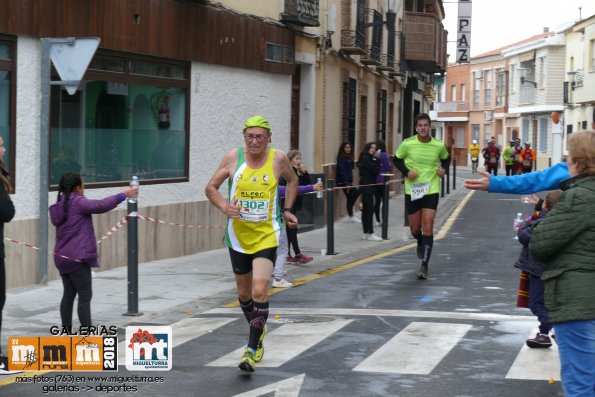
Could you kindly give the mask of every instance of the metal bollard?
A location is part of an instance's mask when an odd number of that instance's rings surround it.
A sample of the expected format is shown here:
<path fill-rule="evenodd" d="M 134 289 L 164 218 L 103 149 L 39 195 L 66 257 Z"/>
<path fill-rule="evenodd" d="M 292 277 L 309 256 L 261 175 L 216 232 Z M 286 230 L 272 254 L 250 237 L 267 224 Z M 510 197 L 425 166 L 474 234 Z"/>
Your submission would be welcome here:
<path fill-rule="evenodd" d="M 408 214 L 407 209 L 405 197 L 406 199 L 406 197 L 404 185 L 405 183 L 405 182 L 404 178 L 402 182 L 403 186 L 403 194 L 404 202 L 403 206 L 404 210 L 404 225 L 405 227 L 409 226 Z"/>
<path fill-rule="evenodd" d="M 383 186 L 383 196 L 382 219 L 382 233 L 381 237 L 385 240 L 388 239 L 388 226 L 389 204 L 389 183 L 390 179 L 393 174 L 383 174 L 384 179 L 383 180 L 384 185 Z"/>
<path fill-rule="evenodd" d="M 327 207 L 326 205 L 327 219 L 327 255 L 335 255 L 334 248 L 334 179 L 326 179 L 326 199 Z"/>
<path fill-rule="evenodd" d="M 453 190 L 456 190 L 456 159 L 453 159 Z"/>
<path fill-rule="evenodd" d="M 444 197 L 445 191 L 445 181 L 444 177 L 443 177 L 439 179 L 441 179 L 440 192 L 440 197 Z"/>
<path fill-rule="evenodd" d="M 128 260 L 128 264 L 127 268 L 128 272 L 128 289 L 127 293 L 128 301 L 128 311 L 123 315 L 130 316 L 138 316 L 143 314 L 138 311 L 138 213 L 137 211 L 138 205 L 136 201 L 127 200 L 127 207 L 128 211 L 127 226 Z"/>
<path fill-rule="evenodd" d="M 450 194 L 450 168 L 449 166 L 446 170 L 446 194 Z"/>

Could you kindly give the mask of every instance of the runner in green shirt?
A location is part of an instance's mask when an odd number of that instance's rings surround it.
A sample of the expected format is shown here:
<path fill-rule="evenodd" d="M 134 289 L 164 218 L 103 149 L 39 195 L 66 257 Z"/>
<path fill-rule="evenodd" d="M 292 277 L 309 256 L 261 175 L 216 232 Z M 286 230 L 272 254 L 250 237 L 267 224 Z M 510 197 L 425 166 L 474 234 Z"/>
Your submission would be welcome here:
<path fill-rule="evenodd" d="M 429 115 L 422 113 L 416 116 L 416 130 L 417 134 L 404 140 L 395 153 L 394 161 L 395 165 L 405 177 L 405 202 L 407 210 L 411 234 L 417 241 L 417 257 L 423 260 L 420 269 L 417 275 L 419 279 L 428 279 L 428 266 L 433 244 L 433 225 L 439 199 L 440 185 L 440 180 L 445 174 L 450 162 L 449 154 L 443 142 L 434 138 L 430 134 L 431 121 Z"/>
<path fill-rule="evenodd" d="M 512 174 L 514 158 L 514 147 L 515 143 L 514 139 L 509 141 L 509 146 L 506 147 L 503 152 L 503 157 L 505 165 L 506 175 L 507 176 L 511 176 Z"/>

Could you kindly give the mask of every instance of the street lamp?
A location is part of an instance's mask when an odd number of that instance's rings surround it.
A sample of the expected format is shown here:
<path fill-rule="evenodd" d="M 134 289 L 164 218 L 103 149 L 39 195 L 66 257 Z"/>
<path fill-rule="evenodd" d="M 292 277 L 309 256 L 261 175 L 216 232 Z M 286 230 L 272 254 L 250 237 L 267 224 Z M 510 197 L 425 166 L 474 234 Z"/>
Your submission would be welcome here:
<path fill-rule="evenodd" d="M 527 73 L 528 69 L 523 67 L 520 67 L 517 69 L 520 75 L 520 81 L 521 85 L 528 83 L 534 85 L 534 87 L 537 87 L 537 83 L 533 81 L 527 80 L 525 77 Z"/>

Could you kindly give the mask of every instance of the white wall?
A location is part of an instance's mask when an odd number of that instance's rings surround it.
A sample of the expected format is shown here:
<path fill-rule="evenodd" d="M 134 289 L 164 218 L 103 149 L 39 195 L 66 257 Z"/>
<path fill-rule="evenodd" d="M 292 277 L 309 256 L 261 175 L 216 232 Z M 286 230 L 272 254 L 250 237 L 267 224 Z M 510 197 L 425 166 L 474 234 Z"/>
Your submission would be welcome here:
<path fill-rule="evenodd" d="M 272 128 L 272 146 L 288 151 L 289 139 L 291 106 L 291 76 L 212 65 L 194 63 L 191 70 L 190 115 L 190 182 L 141 186 L 140 207 L 192 201 L 206 200 L 204 188 L 226 151 L 243 143 L 241 132 L 244 121 L 254 115 L 261 115 L 268 119 Z M 39 40 L 20 36 L 18 42 L 16 125 L 16 193 L 12 196 L 16 209 L 15 220 L 39 217 L 39 184 L 40 70 L 41 44 Z M 100 198 L 119 192 L 122 188 L 87 189 L 85 193 L 89 198 Z M 49 194 L 49 204 L 56 201 L 56 191 Z"/>
<path fill-rule="evenodd" d="M 272 135 L 272 146 L 286 151 L 289 149 L 290 137 L 291 102 L 291 76 L 228 68 L 216 65 L 194 64 L 192 70 L 191 120 L 190 165 L 190 189 L 184 193 L 194 200 L 205 200 L 204 189 L 213 172 L 219 164 L 224 154 L 230 149 L 243 144 L 242 129 L 246 119 L 255 115 L 261 115 L 270 122 Z M 162 195 L 159 200 L 167 200 L 167 195 Z"/>

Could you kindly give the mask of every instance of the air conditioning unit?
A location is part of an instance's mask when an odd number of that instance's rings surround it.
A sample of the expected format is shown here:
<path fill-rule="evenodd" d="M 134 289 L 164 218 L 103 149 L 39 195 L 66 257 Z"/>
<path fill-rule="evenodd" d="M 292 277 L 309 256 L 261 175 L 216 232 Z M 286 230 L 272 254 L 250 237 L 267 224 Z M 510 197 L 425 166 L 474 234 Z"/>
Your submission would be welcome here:
<path fill-rule="evenodd" d="M 487 121 L 492 121 L 493 119 L 493 111 L 484 111 L 484 120 Z"/>

